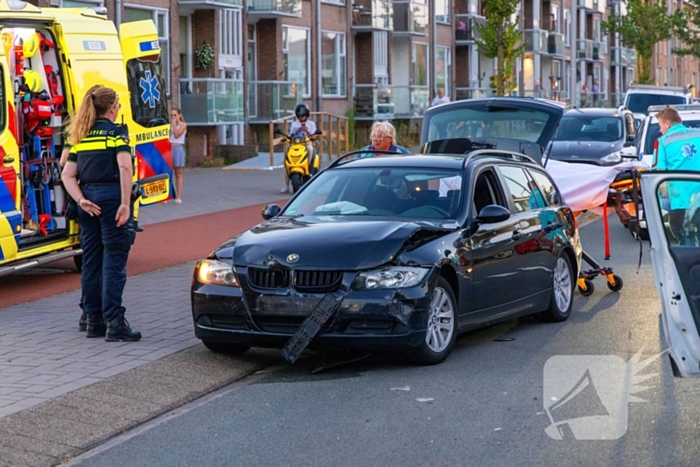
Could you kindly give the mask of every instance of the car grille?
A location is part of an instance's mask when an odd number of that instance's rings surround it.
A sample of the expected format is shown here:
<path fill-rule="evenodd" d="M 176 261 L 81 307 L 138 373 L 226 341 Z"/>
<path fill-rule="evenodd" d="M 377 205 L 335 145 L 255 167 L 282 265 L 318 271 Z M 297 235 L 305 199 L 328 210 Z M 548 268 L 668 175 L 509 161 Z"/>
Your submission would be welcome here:
<path fill-rule="evenodd" d="M 314 293 L 325 293 L 332 292 L 338 289 L 341 283 L 343 275 L 343 271 L 308 271 L 300 270 L 295 272 L 294 277 L 294 285 L 295 289 L 301 292 Z"/>
<path fill-rule="evenodd" d="M 289 271 L 283 270 L 268 270 L 252 268 L 248 268 L 248 279 L 251 285 L 260 289 L 280 289 L 289 287 Z"/>
<path fill-rule="evenodd" d="M 290 335 L 295 333 L 306 319 L 304 316 L 285 316 L 263 315 L 257 315 L 254 318 L 257 325 L 265 332 L 270 332 Z M 321 334 L 329 331 L 333 320 L 331 319 L 322 326 L 319 332 Z"/>

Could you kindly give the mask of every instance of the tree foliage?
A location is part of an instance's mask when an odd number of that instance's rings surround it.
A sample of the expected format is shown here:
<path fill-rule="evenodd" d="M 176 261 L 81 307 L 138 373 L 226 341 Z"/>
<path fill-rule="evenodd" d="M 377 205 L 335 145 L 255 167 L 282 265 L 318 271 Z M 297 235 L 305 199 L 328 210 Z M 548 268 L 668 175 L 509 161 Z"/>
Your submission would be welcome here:
<path fill-rule="evenodd" d="M 511 21 L 516 12 L 520 0 L 482 0 L 482 4 L 485 10 L 486 18 L 485 25 L 477 24 L 476 29 L 479 37 L 475 41 L 478 47 L 479 53 L 488 58 L 495 58 L 497 62 L 497 72 L 494 79 L 497 95 L 504 96 L 514 88 L 515 78 L 515 67 L 516 59 L 522 55 L 525 46 L 521 42 L 521 32 L 518 28 L 519 19 Z"/>
<path fill-rule="evenodd" d="M 641 84 L 653 84 L 651 59 L 655 44 L 668 40 L 672 37 L 676 26 L 680 21 L 680 11 L 668 16 L 666 2 L 647 0 L 627 0 L 627 15 L 610 15 L 607 21 L 602 23 L 604 33 L 619 33 L 624 44 L 636 50 L 638 57 L 638 79 Z"/>
<path fill-rule="evenodd" d="M 700 58 L 700 0 L 686 0 L 683 10 L 678 11 L 674 18 L 673 32 L 675 36 L 683 42 L 683 46 L 672 51 L 679 55 L 692 55 L 693 57 Z"/>

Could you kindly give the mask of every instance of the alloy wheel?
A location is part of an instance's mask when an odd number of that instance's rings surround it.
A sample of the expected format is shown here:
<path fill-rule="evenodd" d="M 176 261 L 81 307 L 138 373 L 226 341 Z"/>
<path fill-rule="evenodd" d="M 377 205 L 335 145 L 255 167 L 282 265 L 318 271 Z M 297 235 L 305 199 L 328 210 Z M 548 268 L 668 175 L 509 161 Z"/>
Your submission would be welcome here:
<path fill-rule="evenodd" d="M 430 313 L 428 319 L 428 329 L 426 335 L 426 342 L 428 346 L 433 352 L 438 353 L 442 352 L 449 346 L 454 330 L 455 318 L 454 307 L 449 295 L 443 288 L 437 287 L 434 292 L 430 307 Z"/>
<path fill-rule="evenodd" d="M 565 312 L 569 307 L 572 296 L 571 277 L 571 273 L 566 260 L 561 256 L 557 261 L 553 276 L 553 284 L 555 299 L 558 307 L 560 311 Z"/>

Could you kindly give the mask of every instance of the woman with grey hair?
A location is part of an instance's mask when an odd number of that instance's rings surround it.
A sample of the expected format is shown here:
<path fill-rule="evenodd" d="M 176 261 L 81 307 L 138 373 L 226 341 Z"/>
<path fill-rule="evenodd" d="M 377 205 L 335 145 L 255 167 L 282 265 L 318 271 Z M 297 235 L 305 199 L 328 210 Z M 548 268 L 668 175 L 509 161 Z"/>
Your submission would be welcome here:
<path fill-rule="evenodd" d="M 372 126 L 370 136 L 372 144 L 360 149 L 370 151 L 375 150 L 390 151 L 405 154 L 411 154 L 408 150 L 396 144 L 396 131 L 392 124 L 388 122 L 375 122 Z M 384 154 L 377 154 L 369 152 L 358 156 L 359 158 L 372 157 L 376 155 L 380 156 Z"/>

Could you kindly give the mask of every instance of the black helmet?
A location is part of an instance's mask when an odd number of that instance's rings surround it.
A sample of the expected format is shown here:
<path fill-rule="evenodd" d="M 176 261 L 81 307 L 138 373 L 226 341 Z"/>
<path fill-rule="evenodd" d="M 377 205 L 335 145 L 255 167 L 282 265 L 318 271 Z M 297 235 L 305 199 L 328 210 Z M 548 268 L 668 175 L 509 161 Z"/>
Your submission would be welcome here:
<path fill-rule="evenodd" d="M 308 118 L 310 115 L 310 111 L 309 107 L 305 104 L 301 103 L 296 106 L 295 111 L 295 116 L 299 119 L 303 117 L 304 117 Z"/>

